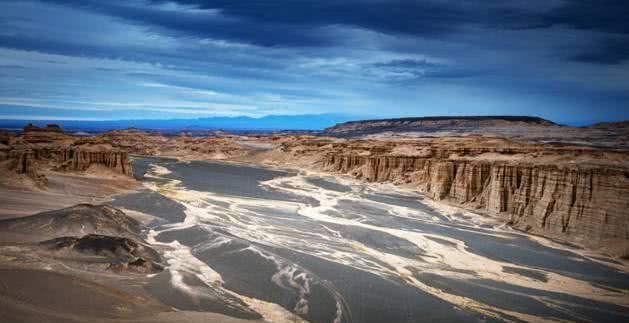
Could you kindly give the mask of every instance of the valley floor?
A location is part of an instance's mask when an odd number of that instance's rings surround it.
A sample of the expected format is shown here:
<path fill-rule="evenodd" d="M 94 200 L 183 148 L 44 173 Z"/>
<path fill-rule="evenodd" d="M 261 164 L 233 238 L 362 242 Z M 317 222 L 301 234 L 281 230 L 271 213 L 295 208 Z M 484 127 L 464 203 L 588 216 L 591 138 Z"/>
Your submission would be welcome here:
<path fill-rule="evenodd" d="M 164 271 L 148 274 L 86 270 L 95 264 L 81 265 L 41 253 L 24 253 L 31 245 L 16 244 L 17 237 L 0 229 L 0 313 L 12 322 L 52 321 L 57 322 L 203 322 L 235 322 L 263 320 L 270 322 L 394 322 L 559 321 L 621 322 L 629 320 L 629 265 L 604 255 L 516 232 L 494 219 L 430 200 L 417 193 L 388 184 L 367 184 L 345 177 L 332 177 L 325 174 L 221 162 L 183 161 L 160 158 L 134 158 L 133 165 L 140 184 L 115 178 L 80 176 L 60 173 L 49 176 L 50 189 L 28 193 L 11 187 L 0 190 L 0 216 L 4 219 L 85 203 L 113 205 L 145 226 L 142 238 L 161 255 Z"/>

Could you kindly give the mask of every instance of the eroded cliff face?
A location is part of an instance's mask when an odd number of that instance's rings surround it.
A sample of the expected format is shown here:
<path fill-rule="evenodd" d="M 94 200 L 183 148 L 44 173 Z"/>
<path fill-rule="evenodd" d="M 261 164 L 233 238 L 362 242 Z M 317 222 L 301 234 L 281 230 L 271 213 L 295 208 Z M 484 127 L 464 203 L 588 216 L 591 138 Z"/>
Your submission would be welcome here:
<path fill-rule="evenodd" d="M 111 149 L 97 150 L 90 150 L 73 147 L 48 147 L 44 148 L 38 147 L 33 148 L 19 149 L 11 152 L 10 157 L 17 160 L 18 172 L 24 173 L 28 172 L 30 167 L 36 163 L 41 162 L 50 163 L 53 168 L 57 170 L 70 171 L 84 171 L 93 165 L 101 165 L 119 174 L 132 176 L 132 172 L 131 165 L 126 152 Z"/>
<path fill-rule="evenodd" d="M 490 214 L 507 217 L 512 225 L 520 229 L 546 235 L 561 236 L 571 241 L 582 243 L 596 243 L 608 239 L 629 239 L 629 170 L 623 169 L 564 167 L 549 165 L 533 165 L 478 161 L 453 161 L 413 157 L 399 157 L 343 156 L 327 155 L 321 167 L 327 171 L 345 173 L 373 182 L 390 182 L 410 185 L 418 188 L 433 199 L 451 201 L 485 211 Z"/>
<path fill-rule="evenodd" d="M 58 171 L 76 171 L 83 172 L 98 167 L 121 175 L 132 176 L 132 169 L 127 153 L 107 145 L 97 144 L 85 144 L 76 138 L 67 135 L 58 127 L 37 128 L 30 125 L 26 127 L 23 135 L 7 142 L 0 147 L 0 159 L 1 169 L 8 177 L 12 174 L 25 175 L 33 181 L 36 186 L 45 187 L 47 183 L 46 172 L 51 170 Z"/>
<path fill-rule="evenodd" d="M 95 165 L 104 167 L 112 171 L 117 174 L 132 176 L 132 169 L 130 161 L 126 152 L 114 150 L 102 150 L 92 151 L 79 148 L 69 147 L 30 147 L 26 148 L 18 148 L 9 152 L 7 162 L 9 162 L 8 168 L 18 174 L 24 174 L 30 177 L 40 187 L 48 184 L 44 173 L 49 169 L 59 171 L 86 171 Z"/>
<path fill-rule="evenodd" d="M 429 197 L 462 205 L 484 213 L 503 218 L 516 228 L 533 233 L 585 245 L 600 245 L 615 241 L 627 242 L 629 236 L 629 154 L 622 152 L 614 152 L 578 147 L 545 147 L 537 145 L 519 145 L 513 142 L 456 140 L 448 143 L 432 140 L 421 143 L 380 142 L 342 141 L 325 142 L 319 139 L 315 142 L 288 142 L 280 148 L 286 153 L 293 153 L 296 159 L 309 156 L 315 160 L 311 166 L 328 172 L 348 174 L 370 182 L 388 182 L 408 186 L 422 191 Z M 326 152 L 316 154 L 317 150 Z"/>
<path fill-rule="evenodd" d="M 132 169 L 127 152 L 115 150 L 93 151 L 78 149 L 67 149 L 61 152 L 60 151 L 59 169 L 74 171 L 85 171 L 93 165 L 101 165 L 119 174 L 130 176 L 132 176 Z"/>

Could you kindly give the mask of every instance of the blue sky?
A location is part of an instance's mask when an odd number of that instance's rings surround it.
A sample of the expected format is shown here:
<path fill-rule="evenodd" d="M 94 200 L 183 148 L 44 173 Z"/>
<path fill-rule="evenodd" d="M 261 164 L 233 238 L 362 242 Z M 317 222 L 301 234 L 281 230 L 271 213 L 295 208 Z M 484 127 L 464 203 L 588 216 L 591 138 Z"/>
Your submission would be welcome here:
<path fill-rule="evenodd" d="M 65 119 L 88 120 L 194 118 L 221 116 L 245 116 L 334 114 L 370 118 L 435 115 L 535 115 L 566 123 L 629 119 L 629 7 L 624 0 L 590 1 L 571 0 L 557 1 L 357 0 L 163 1 L 135 0 L 116 1 L 72 0 L 25 1 L 0 1 L 0 119 Z"/>

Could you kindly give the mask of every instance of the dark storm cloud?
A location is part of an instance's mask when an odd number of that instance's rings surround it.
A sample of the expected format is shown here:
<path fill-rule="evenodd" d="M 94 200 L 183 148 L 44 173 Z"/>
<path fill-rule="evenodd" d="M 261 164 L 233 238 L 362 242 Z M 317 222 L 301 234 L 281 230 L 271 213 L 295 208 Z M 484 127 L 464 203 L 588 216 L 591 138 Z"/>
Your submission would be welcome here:
<path fill-rule="evenodd" d="M 392 35 L 401 35 L 443 39 L 449 36 L 464 33 L 466 27 L 513 30 L 524 29 L 542 29 L 559 26 L 581 30 L 629 35 L 629 5 L 623 0 L 590 1 L 568 0 L 555 7 L 544 8 L 538 3 L 522 1 L 477 1 L 472 4 L 457 1 L 375 0 L 275 0 L 253 1 L 213 0 L 181 0 L 174 2 L 179 6 L 173 7 L 173 2 L 158 0 L 135 1 L 47 0 L 51 2 L 70 4 L 76 7 L 86 8 L 155 28 L 162 28 L 189 37 L 223 39 L 265 46 L 327 46 L 338 44 L 342 35 L 326 32 L 325 27 L 350 26 Z M 584 48 L 564 57 L 570 60 L 608 64 L 616 64 L 629 56 L 626 46 L 592 36 L 595 48 Z"/>
<path fill-rule="evenodd" d="M 51 0 L 47 2 L 70 4 L 74 6 L 95 11 L 147 26 L 177 33 L 183 37 L 223 39 L 248 43 L 265 46 L 321 46 L 333 43 L 333 38 L 329 35 L 318 34 L 314 28 L 319 25 L 304 25 L 296 29 L 294 25 L 277 22 L 265 22 L 255 21 L 238 16 L 227 16 L 217 12 L 180 8 L 166 9 L 156 4 L 151 5 L 144 2 L 124 1 L 110 1 L 106 2 L 94 1 Z"/>
<path fill-rule="evenodd" d="M 476 17 L 467 15 L 465 11 L 459 8 L 431 1 L 363 1 L 349 0 L 345 1 L 323 0 L 306 0 L 290 1 L 286 0 L 241 2 L 221 0 L 217 1 L 184 1 L 183 3 L 194 4 L 204 8 L 219 9 L 227 15 L 248 18 L 259 22 L 284 24 L 314 26 L 344 24 L 356 26 L 382 32 L 401 33 L 420 35 L 438 34 L 451 31 L 463 23 L 474 21 Z"/>
<path fill-rule="evenodd" d="M 629 38 L 624 39 L 606 40 L 599 41 L 596 46 L 583 49 L 583 51 L 571 57 L 571 59 L 581 62 L 604 64 L 619 64 L 628 59 L 629 59 Z"/>
<path fill-rule="evenodd" d="M 625 0 L 604 0 L 600 1 L 584 0 L 567 0 L 560 6 L 552 10 L 543 17 L 544 23 L 555 25 L 564 25 L 579 29 L 621 34 L 629 34 L 629 25 L 628 21 L 629 13 L 629 3 Z"/>
<path fill-rule="evenodd" d="M 51 2 L 70 4 L 74 6 L 95 10 L 148 25 L 164 28 L 196 36 L 236 40 L 266 46 L 315 46 L 334 44 L 335 36 L 322 32 L 321 28 L 333 26 L 351 26 L 388 34 L 429 37 L 443 36 L 460 31 L 467 25 L 507 26 L 511 27 L 531 25 L 529 10 L 517 10 L 504 5 L 497 6 L 493 1 L 482 1 L 475 5 L 462 4 L 456 1 L 432 1 L 396 0 L 391 1 L 369 0 L 285 0 L 263 1 L 202 1 L 188 0 L 176 1 L 182 8 L 166 8 L 168 1 L 109 1 L 47 0 Z M 202 10 L 218 10 L 216 16 Z"/>
<path fill-rule="evenodd" d="M 552 10 L 543 17 L 543 22 L 549 26 L 563 26 L 576 29 L 599 33 L 603 35 L 591 35 L 593 43 L 569 58 L 575 61 L 604 64 L 618 64 L 629 58 L 629 3 L 625 0 L 608 0 L 600 1 L 578 0 L 571 0 Z"/>
<path fill-rule="evenodd" d="M 603 102 L 613 108 L 629 102 L 622 94 L 629 90 L 624 76 L 629 66 L 628 6 L 625 1 L 527 0 L 422 0 L 259 0 L 255 1 L 211 0 L 25 0 L 0 3 L 0 54 L 0 70 L 6 77 L 0 78 L 0 103 L 52 107 L 31 113 L 55 115 L 54 109 L 72 104 L 73 109 L 90 108 L 81 113 L 87 116 L 104 107 L 118 111 L 137 106 L 168 115 L 246 114 L 311 113 L 337 111 L 408 116 L 435 113 L 540 113 L 552 109 L 571 112 L 579 104 L 583 112 L 595 102 Z M 594 100 L 572 100 L 574 91 Z M 60 102 L 54 98 L 69 96 L 76 102 Z"/>

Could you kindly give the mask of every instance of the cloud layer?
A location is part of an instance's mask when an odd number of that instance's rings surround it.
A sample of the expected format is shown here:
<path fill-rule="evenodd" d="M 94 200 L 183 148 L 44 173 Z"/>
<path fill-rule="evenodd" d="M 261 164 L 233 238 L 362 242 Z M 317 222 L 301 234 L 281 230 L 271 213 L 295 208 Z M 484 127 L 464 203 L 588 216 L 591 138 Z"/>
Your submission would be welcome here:
<path fill-rule="evenodd" d="M 472 3 L 450 0 L 326 0 L 206 1 L 192 0 L 170 1 L 129 0 L 123 1 L 69 0 L 26 1 L 0 3 L 0 118 L 40 117 L 103 119 L 180 118 L 219 116 L 253 116 L 331 113 L 370 117 L 469 114 L 526 114 L 543 116 L 562 122 L 584 122 L 629 118 L 629 22 L 629 5 L 619 0 L 595 2 L 575 0 L 553 1 L 476 1 Z"/>

